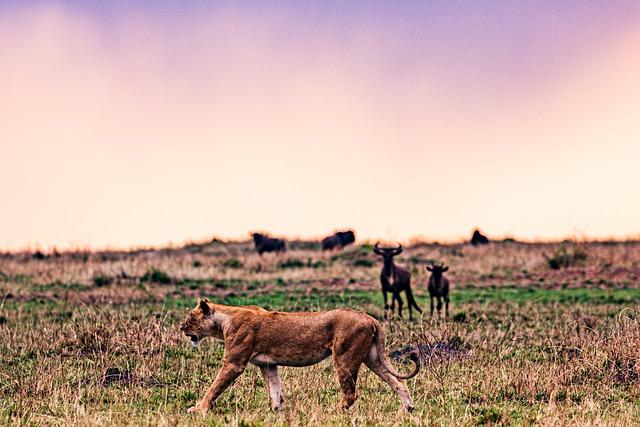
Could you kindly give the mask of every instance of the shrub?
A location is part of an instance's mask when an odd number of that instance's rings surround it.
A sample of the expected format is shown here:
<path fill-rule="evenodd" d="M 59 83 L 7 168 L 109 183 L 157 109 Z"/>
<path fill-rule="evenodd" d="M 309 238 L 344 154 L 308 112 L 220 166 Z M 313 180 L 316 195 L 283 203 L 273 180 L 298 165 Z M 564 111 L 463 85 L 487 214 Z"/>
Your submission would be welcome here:
<path fill-rule="evenodd" d="M 571 250 L 567 250 L 567 246 L 563 245 L 550 257 L 544 255 L 547 260 L 548 266 L 552 269 L 568 268 L 569 267 L 579 265 L 585 262 L 587 258 L 587 253 L 583 249 L 578 246 L 574 246 Z"/>
<path fill-rule="evenodd" d="M 354 266 L 359 267 L 372 267 L 374 264 L 375 263 L 371 260 L 367 258 L 357 258 L 353 263 Z"/>
<path fill-rule="evenodd" d="M 314 268 L 312 269 L 324 268 L 326 265 L 323 261 L 319 260 L 318 261 L 314 261 L 310 258 L 308 258 L 307 261 L 307 267 Z"/>
<path fill-rule="evenodd" d="M 238 269 L 243 267 L 243 264 L 239 259 L 235 258 L 231 258 L 226 260 L 221 264 L 225 267 L 229 268 Z"/>
<path fill-rule="evenodd" d="M 152 267 L 141 277 L 141 282 L 148 282 L 164 284 L 170 284 L 172 280 L 170 276 L 166 273 L 156 268 Z"/>
<path fill-rule="evenodd" d="M 418 256 L 411 256 L 409 259 L 409 263 L 417 265 L 420 264 L 427 265 L 438 264 L 437 260 L 430 258 L 422 258 Z"/>
<path fill-rule="evenodd" d="M 370 243 L 367 243 L 360 245 L 360 251 L 363 252 L 367 253 L 372 251 L 373 249 L 373 245 L 369 244 Z"/>
<path fill-rule="evenodd" d="M 192 266 L 196 268 L 198 268 L 202 266 L 203 265 L 201 261 L 197 260 L 195 260 L 192 262 Z"/>
<path fill-rule="evenodd" d="M 280 268 L 300 268 L 305 266 L 305 264 L 303 261 L 296 258 L 290 258 L 284 261 L 283 261 L 278 264 Z"/>
<path fill-rule="evenodd" d="M 458 312 L 453 316 L 452 320 L 457 323 L 465 323 L 467 320 L 467 316 L 465 312 Z"/>
<path fill-rule="evenodd" d="M 113 278 L 108 276 L 102 275 L 98 275 L 94 276 L 93 281 L 94 285 L 99 287 L 103 286 L 107 286 L 113 283 Z"/>
<path fill-rule="evenodd" d="M 296 240 L 298 241 L 292 241 L 288 242 L 288 245 L 291 250 L 305 250 L 318 251 L 322 248 L 320 242 L 312 241 L 302 241 Z"/>

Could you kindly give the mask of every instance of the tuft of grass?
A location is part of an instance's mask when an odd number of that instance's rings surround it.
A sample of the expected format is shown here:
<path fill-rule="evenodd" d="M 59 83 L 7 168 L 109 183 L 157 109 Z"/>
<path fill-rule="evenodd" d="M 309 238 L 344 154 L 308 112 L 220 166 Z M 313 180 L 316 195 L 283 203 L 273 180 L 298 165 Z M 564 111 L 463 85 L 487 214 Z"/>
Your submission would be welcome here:
<path fill-rule="evenodd" d="M 466 323 L 467 321 L 467 316 L 466 312 L 457 312 L 452 318 L 453 321 L 457 323 Z"/>
<path fill-rule="evenodd" d="M 100 274 L 95 276 L 94 275 L 93 281 L 94 285 L 99 287 L 106 286 L 107 286 L 113 283 L 113 278 L 105 275 Z"/>
<path fill-rule="evenodd" d="M 162 284 L 170 284 L 172 281 L 171 277 L 166 273 L 154 267 L 148 269 L 145 273 L 141 278 L 141 282 L 148 282 Z"/>
<path fill-rule="evenodd" d="M 222 263 L 223 268 L 224 267 L 235 269 L 239 269 L 243 267 L 243 262 L 236 258 L 231 258 L 226 260 Z"/>

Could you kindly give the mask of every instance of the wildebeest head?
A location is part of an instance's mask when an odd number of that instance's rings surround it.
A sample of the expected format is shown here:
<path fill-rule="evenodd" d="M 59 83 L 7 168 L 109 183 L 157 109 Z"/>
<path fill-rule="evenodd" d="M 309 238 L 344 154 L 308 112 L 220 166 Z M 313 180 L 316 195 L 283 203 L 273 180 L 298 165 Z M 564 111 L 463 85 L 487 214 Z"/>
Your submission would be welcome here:
<path fill-rule="evenodd" d="M 398 247 L 394 248 L 380 247 L 378 242 L 374 245 L 373 252 L 377 255 L 382 256 L 385 260 L 390 259 L 402 253 L 403 249 L 402 245 L 398 243 Z"/>
<path fill-rule="evenodd" d="M 429 266 L 426 267 L 427 271 L 431 272 L 431 273 L 435 280 L 439 282 L 442 277 L 443 273 L 447 272 L 450 268 L 443 263 L 439 265 L 433 264 Z"/>
<path fill-rule="evenodd" d="M 261 254 L 264 252 L 282 252 L 286 251 L 286 245 L 283 239 L 273 238 L 267 236 L 260 233 L 253 233 L 252 236 L 254 241 L 255 247 L 259 254 Z"/>

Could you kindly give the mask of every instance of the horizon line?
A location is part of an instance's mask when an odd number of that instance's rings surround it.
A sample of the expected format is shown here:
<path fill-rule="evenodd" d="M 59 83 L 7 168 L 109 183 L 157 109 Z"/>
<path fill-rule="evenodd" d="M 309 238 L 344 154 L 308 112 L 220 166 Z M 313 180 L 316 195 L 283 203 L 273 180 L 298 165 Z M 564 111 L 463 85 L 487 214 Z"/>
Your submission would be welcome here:
<path fill-rule="evenodd" d="M 212 235 L 208 238 L 194 239 L 187 239 L 181 242 L 168 241 L 164 243 L 145 245 L 111 245 L 97 246 L 73 244 L 63 245 L 50 245 L 46 248 L 38 244 L 26 245 L 20 248 L 0 248 L 0 254 L 20 254 L 40 252 L 44 254 L 51 254 L 80 253 L 156 251 L 166 249 L 178 250 L 193 245 L 205 245 L 212 244 L 218 241 L 223 244 L 234 244 L 251 243 L 251 238 L 225 237 L 218 235 Z M 523 244 L 550 244 L 573 243 L 627 243 L 640 242 L 640 234 L 632 233 L 622 236 L 611 235 L 607 236 L 590 236 L 583 233 L 568 234 L 561 237 L 548 237 L 522 238 L 511 234 L 497 235 L 492 236 L 479 230 L 488 237 L 491 243 L 504 243 L 510 241 Z M 417 234 L 407 239 L 392 240 L 381 238 L 369 238 L 357 239 L 355 245 L 372 244 L 376 242 L 392 244 L 397 243 L 409 248 L 424 244 L 446 246 L 464 244 L 469 244 L 470 238 L 462 238 L 464 237 L 440 239 Z M 317 236 L 288 236 L 284 234 L 264 233 L 269 236 L 281 238 L 288 242 L 319 242 L 329 235 Z"/>

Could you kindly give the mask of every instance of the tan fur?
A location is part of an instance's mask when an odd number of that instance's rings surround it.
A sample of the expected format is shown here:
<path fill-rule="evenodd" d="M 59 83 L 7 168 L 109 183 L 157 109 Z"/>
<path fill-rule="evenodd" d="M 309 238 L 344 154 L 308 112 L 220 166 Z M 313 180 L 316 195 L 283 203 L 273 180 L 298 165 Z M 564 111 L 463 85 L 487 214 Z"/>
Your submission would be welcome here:
<path fill-rule="evenodd" d="M 395 370 L 385 355 L 383 328 L 378 321 L 365 313 L 347 309 L 339 309 L 321 312 L 288 313 L 268 311 L 256 306 L 236 307 L 212 303 L 205 299 L 199 301 L 198 305 L 181 325 L 180 329 L 196 343 L 202 338 L 213 337 L 224 341 L 224 352 L 221 370 L 201 401 L 188 412 L 206 413 L 220 395 L 244 370 L 249 362 L 260 368 L 268 387 L 272 409 L 281 409 L 284 403 L 277 366 L 307 366 L 315 364 L 332 355 L 343 394 L 341 405 L 343 409 L 349 408 L 357 398 L 356 383 L 359 368 L 363 362 L 397 393 L 405 410 L 413 411 L 413 402 L 403 379 L 414 377 L 419 371 L 418 357 L 412 353 L 412 359 L 416 364 L 414 371 L 407 375 L 402 375 Z"/>

